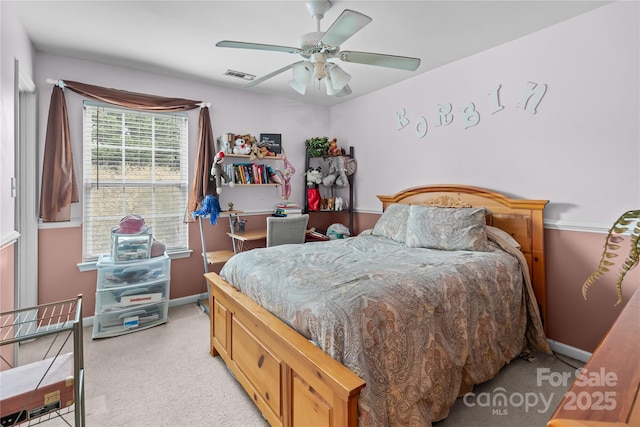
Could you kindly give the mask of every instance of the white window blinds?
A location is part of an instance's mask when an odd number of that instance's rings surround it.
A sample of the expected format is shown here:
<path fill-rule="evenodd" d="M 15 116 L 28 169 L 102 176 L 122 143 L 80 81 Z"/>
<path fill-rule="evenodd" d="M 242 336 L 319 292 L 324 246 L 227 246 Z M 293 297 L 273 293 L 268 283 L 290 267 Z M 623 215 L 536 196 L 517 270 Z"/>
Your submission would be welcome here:
<path fill-rule="evenodd" d="M 84 261 L 92 260 L 110 251 L 110 229 L 118 225 L 122 217 L 128 214 L 139 214 L 152 229 L 155 238 L 166 244 L 168 252 L 188 248 L 188 226 L 183 220 L 188 198 L 188 116 L 184 113 L 151 113 L 127 109 L 86 101 L 84 105 L 83 130 L 83 257 Z"/>

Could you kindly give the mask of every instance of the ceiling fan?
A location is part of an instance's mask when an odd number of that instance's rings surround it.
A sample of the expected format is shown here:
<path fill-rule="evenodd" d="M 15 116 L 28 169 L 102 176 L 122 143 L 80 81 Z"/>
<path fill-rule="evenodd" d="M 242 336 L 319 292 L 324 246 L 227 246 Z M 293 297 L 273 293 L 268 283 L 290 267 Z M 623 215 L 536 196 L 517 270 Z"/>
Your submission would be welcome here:
<path fill-rule="evenodd" d="M 243 87 L 252 87 L 288 70 L 293 68 L 293 78 L 289 83 L 291 87 L 301 94 L 305 93 L 307 85 L 313 80 L 320 82 L 324 82 L 328 95 L 343 96 L 350 94 L 352 89 L 348 86 L 351 76 L 331 60 L 338 59 L 342 61 L 414 71 L 420 66 L 420 59 L 416 58 L 375 53 L 340 50 L 340 45 L 372 21 L 373 19 L 363 14 L 346 8 L 342 13 L 324 33 L 320 29 L 320 21 L 331 6 L 328 0 L 306 1 L 307 8 L 316 22 L 316 31 L 305 34 L 300 38 L 299 47 L 293 47 L 225 40 L 218 42 L 215 46 L 220 47 L 275 51 L 302 55 L 304 59 L 293 63 L 272 72 L 248 83 Z"/>

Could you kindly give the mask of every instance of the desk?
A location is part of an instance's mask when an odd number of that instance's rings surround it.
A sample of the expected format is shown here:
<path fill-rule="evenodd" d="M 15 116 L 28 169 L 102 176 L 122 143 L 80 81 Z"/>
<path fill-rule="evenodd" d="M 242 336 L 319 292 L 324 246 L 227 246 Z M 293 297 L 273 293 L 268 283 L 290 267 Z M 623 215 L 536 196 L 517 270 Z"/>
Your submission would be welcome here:
<path fill-rule="evenodd" d="M 242 251 L 244 242 L 249 241 L 254 241 L 264 239 L 266 239 L 267 233 L 266 229 L 259 230 L 250 230 L 242 233 L 228 232 L 227 233 L 228 236 L 233 239 L 234 243 L 234 252 L 237 253 Z"/>
<path fill-rule="evenodd" d="M 234 240 L 234 251 L 228 250 L 207 251 L 204 237 L 204 233 L 202 221 L 203 216 L 198 216 L 204 264 L 204 269 L 205 273 L 208 272 L 208 265 L 213 264 L 224 263 L 236 253 L 235 240 Z M 227 211 L 223 211 L 219 213 L 219 217 L 228 217 L 229 221 L 230 229 L 233 229 L 233 220 L 237 218 L 244 211 L 234 210 Z"/>

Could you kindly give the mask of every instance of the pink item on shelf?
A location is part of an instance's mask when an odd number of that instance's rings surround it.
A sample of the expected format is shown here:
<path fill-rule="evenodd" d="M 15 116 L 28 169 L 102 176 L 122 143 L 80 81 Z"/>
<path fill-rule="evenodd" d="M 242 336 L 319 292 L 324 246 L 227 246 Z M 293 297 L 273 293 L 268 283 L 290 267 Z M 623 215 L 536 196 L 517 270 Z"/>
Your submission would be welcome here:
<path fill-rule="evenodd" d="M 135 214 L 129 214 L 122 218 L 118 228 L 111 230 L 115 233 L 120 234 L 137 234 L 141 232 L 147 228 L 143 217 Z"/>

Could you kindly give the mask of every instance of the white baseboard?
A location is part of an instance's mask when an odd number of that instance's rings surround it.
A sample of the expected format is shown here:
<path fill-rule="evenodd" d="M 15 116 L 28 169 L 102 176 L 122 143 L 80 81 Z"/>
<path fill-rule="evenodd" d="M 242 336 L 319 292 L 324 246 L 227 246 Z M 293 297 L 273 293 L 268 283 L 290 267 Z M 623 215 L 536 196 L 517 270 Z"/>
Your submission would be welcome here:
<path fill-rule="evenodd" d="M 205 295 L 206 298 L 206 294 L 196 294 L 197 295 L 192 295 L 190 296 L 173 299 L 170 300 L 169 305 L 170 308 L 173 307 L 184 305 L 192 303 L 197 303 L 198 300 L 204 295 Z"/>
<path fill-rule="evenodd" d="M 588 361 L 592 354 L 583 350 L 549 339 L 548 338 L 548 343 L 553 351 L 580 361 L 585 363 Z"/>
<path fill-rule="evenodd" d="M 193 303 L 197 303 L 200 299 L 208 297 L 206 293 L 202 294 L 198 294 L 169 300 L 169 308 L 188 304 Z M 94 316 L 92 316 L 83 318 L 83 327 L 93 326 Z"/>

